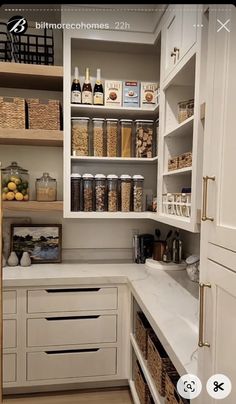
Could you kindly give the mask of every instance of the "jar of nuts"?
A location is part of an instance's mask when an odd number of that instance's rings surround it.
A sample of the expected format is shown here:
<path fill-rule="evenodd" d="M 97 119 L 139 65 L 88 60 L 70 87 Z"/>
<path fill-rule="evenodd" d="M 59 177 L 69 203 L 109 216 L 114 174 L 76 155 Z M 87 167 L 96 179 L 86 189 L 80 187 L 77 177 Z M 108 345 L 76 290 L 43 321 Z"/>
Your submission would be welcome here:
<path fill-rule="evenodd" d="M 85 174 L 82 176 L 83 182 L 83 209 L 86 213 L 87 212 L 93 211 L 93 182 L 94 178 L 92 174 Z"/>
<path fill-rule="evenodd" d="M 153 156 L 153 127 L 154 121 L 152 120 L 137 120 L 135 121 L 136 131 L 136 157 L 141 158 L 152 158 Z"/>
<path fill-rule="evenodd" d="M 117 157 L 118 153 L 118 119 L 108 119 L 106 120 L 107 126 L 107 135 L 106 133 L 107 139 L 107 156 L 110 157 Z"/>
<path fill-rule="evenodd" d="M 131 209 L 131 196 L 132 184 L 132 180 L 130 175 L 122 175 L 120 176 L 121 184 L 121 211 L 124 212 L 129 212 Z"/>
<path fill-rule="evenodd" d="M 108 175 L 107 178 L 108 196 L 108 211 L 111 212 L 116 212 L 118 209 L 118 176 L 116 175 Z"/>
<path fill-rule="evenodd" d="M 90 119 L 86 117 L 81 117 L 77 118 L 72 118 L 72 123 L 71 121 L 72 129 L 72 155 L 75 156 L 88 156 L 89 154 L 89 123 Z"/>
<path fill-rule="evenodd" d="M 134 175 L 133 178 L 133 211 L 136 212 L 142 212 L 143 208 L 143 187 L 144 177 L 141 175 Z"/>
<path fill-rule="evenodd" d="M 104 150 L 104 125 L 105 119 L 101 118 L 94 118 L 92 119 L 93 125 L 93 155 L 98 157 L 102 157 L 105 155 Z"/>
<path fill-rule="evenodd" d="M 106 211 L 106 176 L 102 174 L 96 174 L 95 177 L 95 207 L 97 212 L 102 212 Z"/>

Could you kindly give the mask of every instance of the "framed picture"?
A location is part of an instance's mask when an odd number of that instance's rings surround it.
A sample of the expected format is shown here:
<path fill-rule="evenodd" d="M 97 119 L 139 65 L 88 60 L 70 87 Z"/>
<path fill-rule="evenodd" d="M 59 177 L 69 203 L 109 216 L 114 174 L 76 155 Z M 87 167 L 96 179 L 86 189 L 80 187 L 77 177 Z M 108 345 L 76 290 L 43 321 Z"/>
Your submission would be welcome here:
<path fill-rule="evenodd" d="M 19 258 L 26 251 L 30 254 L 32 263 L 52 263 L 61 262 L 62 238 L 62 226 L 59 224 L 28 224 L 11 224 L 11 251 L 15 251 Z"/>

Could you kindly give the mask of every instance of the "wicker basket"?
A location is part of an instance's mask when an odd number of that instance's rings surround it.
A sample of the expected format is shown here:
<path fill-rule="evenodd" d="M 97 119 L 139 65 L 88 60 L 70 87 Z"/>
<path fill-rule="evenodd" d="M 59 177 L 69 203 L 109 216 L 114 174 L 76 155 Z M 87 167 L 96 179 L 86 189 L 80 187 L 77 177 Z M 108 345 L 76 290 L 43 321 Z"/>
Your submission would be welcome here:
<path fill-rule="evenodd" d="M 157 388 L 157 389 L 161 396 L 165 396 L 165 382 L 166 372 L 169 372 L 175 369 L 167 354 L 162 346 L 160 342 L 153 332 L 148 335 L 148 366 L 151 375 Z"/>
<path fill-rule="evenodd" d="M 147 353 L 148 339 L 148 335 L 151 330 L 151 327 L 146 318 L 142 312 L 137 312 L 136 315 L 136 326 L 135 335 L 137 343 L 139 347 L 142 352 L 145 359 L 147 359 Z"/>
<path fill-rule="evenodd" d="M 185 153 L 180 156 L 179 157 L 179 168 L 191 167 L 192 165 L 192 152 L 189 152 Z"/>
<path fill-rule="evenodd" d="M 140 404 L 149 404 L 150 402 L 150 395 L 148 386 L 144 377 L 142 371 L 138 362 L 136 361 L 135 365 L 134 374 L 134 380 L 135 386 L 140 402 Z"/>
<path fill-rule="evenodd" d="M 179 157 L 178 156 L 171 159 L 168 160 L 168 171 L 177 170 L 179 167 Z"/>
<path fill-rule="evenodd" d="M 14 97 L 0 97 L 0 127 L 3 128 L 20 129 L 24 129 L 25 127 L 25 100 L 22 98 Z"/>
<path fill-rule="evenodd" d="M 30 129 L 56 130 L 60 130 L 61 125 L 60 124 L 60 104 L 58 100 L 47 100 L 31 99 L 27 99 L 28 113 L 28 125 Z"/>
<path fill-rule="evenodd" d="M 177 371 L 173 371 L 166 374 L 166 396 L 165 403 L 168 404 L 185 404 L 189 403 L 189 400 L 186 400 L 179 396 L 176 386 L 179 379 L 179 373 L 178 375 Z"/>

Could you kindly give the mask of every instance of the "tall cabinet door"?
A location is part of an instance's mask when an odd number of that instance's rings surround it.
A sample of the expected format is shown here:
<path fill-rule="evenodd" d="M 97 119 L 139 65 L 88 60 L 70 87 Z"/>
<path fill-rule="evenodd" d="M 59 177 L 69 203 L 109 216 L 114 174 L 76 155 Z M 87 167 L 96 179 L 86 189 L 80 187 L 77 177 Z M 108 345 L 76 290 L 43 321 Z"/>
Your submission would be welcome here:
<path fill-rule="evenodd" d="M 213 244 L 227 249 L 236 252 L 236 212 L 235 203 L 236 197 L 235 174 L 236 148 L 235 122 L 236 116 L 236 27 L 236 8 L 229 5 L 224 5 L 224 11 L 219 10 L 210 12 L 210 30 L 208 52 L 209 69 L 208 71 L 207 84 L 210 89 L 206 103 L 206 115 L 204 155 L 204 176 L 209 178 L 205 178 L 203 195 L 206 209 L 203 209 L 203 224 L 202 229 L 207 228 L 208 236 L 208 241 Z M 221 24 L 226 24 L 223 28 Z"/>
<path fill-rule="evenodd" d="M 167 20 L 163 29 L 163 41 L 165 44 L 164 55 L 165 53 L 164 62 L 165 64 L 164 69 L 164 73 L 165 79 L 176 64 L 178 60 L 178 51 L 176 54 L 175 49 L 180 49 L 181 41 L 181 31 L 182 11 L 179 5 L 178 5 L 173 8 Z"/>
<path fill-rule="evenodd" d="M 181 23 L 182 31 L 182 38 L 179 56 L 180 59 L 186 54 L 195 43 L 197 38 L 197 29 L 198 9 L 198 5 L 196 4 L 190 5 L 192 4 L 183 4 L 182 7 L 182 25 Z"/>

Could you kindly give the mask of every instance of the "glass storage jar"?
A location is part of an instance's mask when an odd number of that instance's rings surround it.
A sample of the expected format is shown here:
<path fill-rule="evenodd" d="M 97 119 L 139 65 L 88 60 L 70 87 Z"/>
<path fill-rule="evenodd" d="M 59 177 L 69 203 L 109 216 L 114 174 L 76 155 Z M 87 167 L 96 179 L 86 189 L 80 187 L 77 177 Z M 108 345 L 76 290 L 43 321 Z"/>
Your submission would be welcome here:
<path fill-rule="evenodd" d="M 118 176 L 116 175 L 112 175 L 112 174 L 107 176 L 108 197 L 108 211 L 111 212 L 116 212 L 118 209 Z"/>
<path fill-rule="evenodd" d="M 125 119 L 121 119 L 123 120 L 120 120 L 121 141 L 121 157 L 132 157 L 132 120 Z"/>
<path fill-rule="evenodd" d="M 153 156 L 153 127 L 154 121 L 152 120 L 137 120 L 135 121 L 136 143 L 136 157 L 141 158 L 152 158 Z"/>
<path fill-rule="evenodd" d="M 54 179 L 48 175 L 50 174 L 45 172 L 41 178 L 36 179 L 36 200 L 44 202 L 47 201 L 47 202 L 56 201 L 57 197 L 57 183 L 56 179 Z"/>
<path fill-rule="evenodd" d="M 94 118 L 92 119 L 93 127 L 93 155 L 97 157 L 102 157 L 105 155 L 104 150 L 104 125 L 105 119 L 101 118 Z"/>
<path fill-rule="evenodd" d="M 121 211 L 124 212 L 129 212 L 131 209 L 131 196 L 132 184 L 132 180 L 130 175 L 122 175 L 120 176 L 121 184 Z"/>
<path fill-rule="evenodd" d="M 85 174 L 82 176 L 83 180 L 83 209 L 86 213 L 87 212 L 93 211 L 93 184 L 94 176 L 91 174 Z"/>
<path fill-rule="evenodd" d="M 2 170 L 2 200 L 13 201 L 29 201 L 29 177 L 28 170 L 22 168 L 22 167 L 18 166 L 17 162 L 12 162 L 11 165 L 3 169 Z"/>
<path fill-rule="evenodd" d="M 72 212 L 76 211 L 80 211 L 81 197 L 81 175 L 76 173 L 72 173 L 71 176 L 71 210 Z"/>
<path fill-rule="evenodd" d="M 102 174 L 96 174 L 95 177 L 95 210 L 98 212 L 102 212 L 106 211 L 106 176 Z"/>
<path fill-rule="evenodd" d="M 78 118 L 72 118 L 71 124 L 72 128 L 72 155 L 75 156 L 88 156 L 89 154 L 89 123 L 90 119 L 86 117 L 80 117 Z"/>
<path fill-rule="evenodd" d="M 117 157 L 118 153 L 118 119 L 107 119 L 106 122 L 106 127 L 107 147 L 107 157 Z"/>
<path fill-rule="evenodd" d="M 143 210 L 143 189 L 144 177 L 141 175 L 134 175 L 133 178 L 133 211 L 136 212 L 142 212 Z"/>

